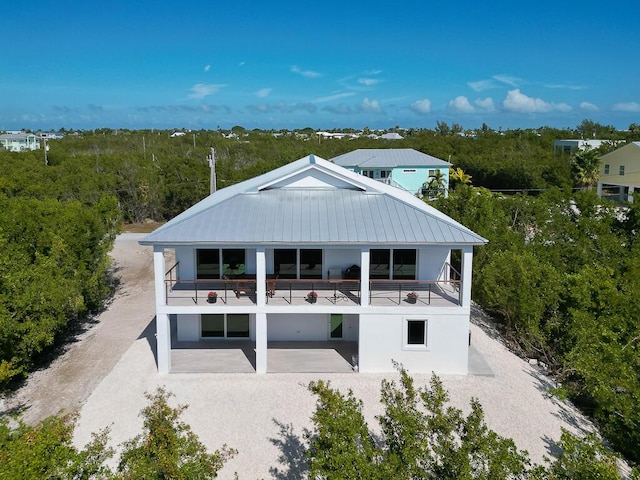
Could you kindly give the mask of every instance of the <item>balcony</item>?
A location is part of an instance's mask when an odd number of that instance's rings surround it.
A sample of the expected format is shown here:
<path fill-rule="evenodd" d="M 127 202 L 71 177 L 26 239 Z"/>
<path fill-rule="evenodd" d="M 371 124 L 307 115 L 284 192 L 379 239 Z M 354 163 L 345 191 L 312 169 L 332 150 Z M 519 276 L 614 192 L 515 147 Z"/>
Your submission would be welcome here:
<path fill-rule="evenodd" d="M 362 306 L 361 280 L 339 280 L 311 279 L 302 280 L 270 278 L 266 282 L 265 289 L 266 293 L 265 302 L 267 306 L 306 306 L 313 308 L 324 306 Z M 256 277 L 246 276 L 239 278 L 214 280 L 174 279 L 170 269 L 165 280 L 167 304 L 172 306 L 215 305 L 254 307 L 257 303 Z M 381 307 L 413 307 L 438 306 L 447 307 L 460 305 L 461 280 L 369 280 L 369 305 Z M 215 303 L 209 303 L 208 292 L 216 292 L 217 296 Z"/>

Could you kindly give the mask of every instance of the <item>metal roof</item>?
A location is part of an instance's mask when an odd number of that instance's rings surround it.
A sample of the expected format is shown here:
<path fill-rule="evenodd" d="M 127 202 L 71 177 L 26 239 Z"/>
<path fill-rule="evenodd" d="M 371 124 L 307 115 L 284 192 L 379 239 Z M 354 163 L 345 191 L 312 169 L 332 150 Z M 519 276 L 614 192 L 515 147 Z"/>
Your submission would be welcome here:
<path fill-rule="evenodd" d="M 427 154 L 408 148 L 404 149 L 360 149 L 335 157 L 331 161 L 338 165 L 345 167 L 375 168 L 392 167 L 410 167 L 419 166 L 428 167 L 435 166 L 439 167 L 452 165 L 450 163 Z"/>
<path fill-rule="evenodd" d="M 218 191 L 192 207 L 141 240 L 142 245 L 169 245 L 214 243 L 243 245 L 314 244 L 340 245 L 351 244 L 387 245 L 462 244 L 485 244 L 486 240 L 442 213 L 406 192 L 356 174 L 317 157 L 309 156 L 261 176 Z M 308 182 L 301 187 L 300 181 L 306 178 Z"/>

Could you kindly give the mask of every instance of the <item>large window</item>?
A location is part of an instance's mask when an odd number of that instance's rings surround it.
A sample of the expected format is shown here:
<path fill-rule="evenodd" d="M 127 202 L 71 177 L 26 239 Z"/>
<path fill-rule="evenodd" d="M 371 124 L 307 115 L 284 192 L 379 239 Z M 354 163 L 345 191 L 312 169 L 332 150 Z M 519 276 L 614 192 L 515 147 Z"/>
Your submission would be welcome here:
<path fill-rule="evenodd" d="M 398 280 L 416 280 L 416 249 L 397 249 L 393 251 L 393 279 Z"/>
<path fill-rule="evenodd" d="M 322 249 L 286 249 L 274 249 L 274 273 L 281 279 L 321 279 L 323 271 L 323 262 L 322 264 L 323 254 Z M 298 273 L 298 263 L 300 267 Z"/>
<path fill-rule="evenodd" d="M 604 174 L 607 175 L 609 174 L 610 167 L 609 164 L 605 164 L 604 167 Z"/>
<path fill-rule="evenodd" d="M 249 314 L 203 314 L 201 317 L 201 334 L 202 338 L 249 338 Z"/>
<path fill-rule="evenodd" d="M 619 174 L 620 176 L 624 176 L 625 174 L 625 166 L 623 165 L 622 164 L 619 168 Z"/>
<path fill-rule="evenodd" d="M 232 277 L 246 274 L 245 255 L 245 249 L 222 249 L 223 269 L 223 274 Z"/>
<path fill-rule="evenodd" d="M 276 276 L 282 279 L 297 279 L 297 253 L 296 249 L 274 249 L 274 269 Z"/>
<path fill-rule="evenodd" d="M 390 279 L 390 249 L 370 249 L 370 279 Z"/>
<path fill-rule="evenodd" d="M 322 249 L 300 249 L 300 279 L 322 279 Z"/>
<path fill-rule="evenodd" d="M 197 279 L 216 279 L 220 278 L 220 272 L 219 249 L 197 249 Z"/>

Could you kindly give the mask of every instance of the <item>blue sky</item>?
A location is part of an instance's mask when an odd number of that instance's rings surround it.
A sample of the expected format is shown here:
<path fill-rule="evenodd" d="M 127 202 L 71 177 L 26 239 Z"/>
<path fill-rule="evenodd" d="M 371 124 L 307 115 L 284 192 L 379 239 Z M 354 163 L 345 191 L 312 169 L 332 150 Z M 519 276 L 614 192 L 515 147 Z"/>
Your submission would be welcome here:
<path fill-rule="evenodd" d="M 115 128 L 230 128 L 235 125 L 268 129 L 312 127 L 318 129 L 416 127 L 434 128 L 438 120 L 474 128 L 486 123 L 493 128 L 574 127 L 586 118 L 623 129 L 633 122 L 640 123 L 640 36 L 636 30 L 640 2 L 542 1 L 535 2 L 471 1 L 338 2 L 246 1 L 150 0 L 93 2 L 31 0 L 13 2 L 0 18 L 3 63 L 0 74 L 0 129 Z"/>

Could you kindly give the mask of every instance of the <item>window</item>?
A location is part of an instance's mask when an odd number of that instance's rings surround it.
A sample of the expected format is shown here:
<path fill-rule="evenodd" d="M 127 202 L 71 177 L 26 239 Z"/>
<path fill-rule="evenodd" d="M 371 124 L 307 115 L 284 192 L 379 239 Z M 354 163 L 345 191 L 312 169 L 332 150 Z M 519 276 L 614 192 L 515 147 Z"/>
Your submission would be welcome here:
<path fill-rule="evenodd" d="M 370 279 L 390 279 L 390 274 L 389 266 L 390 264 L 390 249 L 370 249 Z"/>
<path fill-rule="evenodd" d="M 383 170 L 381 171 L 380 172 L 380 177 L 382 178 L 386 178 L 387 176 L 387 171 Z"/>
<path fill-rule="evenodd" d="M 297 249 L 274 249 L 274 271 L 277 276 L 282 279 L 297 279 Z"/>
<path fill-rule="evenodd" d="M 428 173 L 428 177 L 431 178 L 432 178 L 436 177 L 438 169 L 429 169 Z"/>
<path fill-rule="evenodd" d="M 220 272 L 219 249 L 198 249 L 196 254 L 197 258 L 197 265 L 196 269 L 197 275 L 197 279 L 215 279 L 220 278 Z"/>
<path fill-rule="evenodd" d="M 619 168 L 619 174 L 620 176 L 624 176 L 625 172 L 625 166 L 623 165 L 622 164 Z"/>
<path fill-rule="evenodd" d="M 393 280 L 416 280 L 416 249 L 397 249 L 393 251 Z"/>
<path fill-rule="evenodd" d="M 427 332 L 428 324 L 426 319 L 418 319 L 413 318 L 405 320 L 405 331 L 403 332 L 404 342 L 404 349 L 416 349 L 423 350 L 427 348 Z"/>
<path fill-rule="evenodd" d="M 223 267 L 223 274 L 232 276 L 243 275 L 246 273 L 245 260 L 245 249 L 222 249 Z"/>
<path fill-rule="evenodd" d="M 322 249 L 300 249 L 300 279 L 322 279 Z"/>
<path fill-rule="evenodd" d="M 609 164 L 605 164 L 604 167 L 604 174 L 607 175 L 609 174 L 609 170 L 610 168 Z"/>
<path fill-rule="evenodd" d="M 330 325 L 330 338 L 335 339 L 339 339 L 343 338 L 343 314 L 331 314 Z"/>
<path fill-rule="evenodd" d="M 201 314 L 201 338 L 249 338 L 249 314 Z"/>

